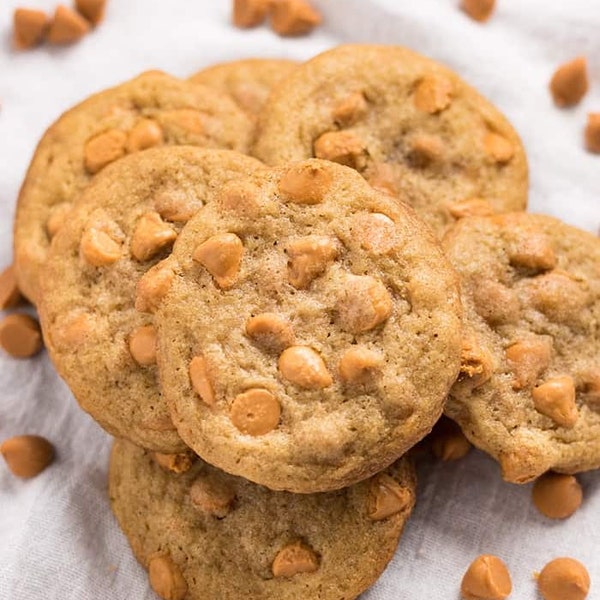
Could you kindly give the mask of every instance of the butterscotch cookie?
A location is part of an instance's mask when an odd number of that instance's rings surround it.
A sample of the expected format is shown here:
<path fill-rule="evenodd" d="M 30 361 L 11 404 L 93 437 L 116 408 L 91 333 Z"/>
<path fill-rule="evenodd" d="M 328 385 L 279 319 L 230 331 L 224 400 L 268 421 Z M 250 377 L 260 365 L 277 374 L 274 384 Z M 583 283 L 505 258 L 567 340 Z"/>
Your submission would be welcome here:
<path fill-rule="evenodd" d="M 166 452 L 176 452 L 184 447 L 175 430 L 157 385 L 156 374 L 156 334 L 150 318 L 134 310 L 136 281 L 153 265 L 168 254 L 181 226 L 227 182 L 261 168 L 261 162 L 230 151 L 207 150 L 186 146 L 147 150 L 125 158 L 105 168 L 86 189 L 55 236 L 40 280 L 43 293 L 39 307 L 44 335 L 50 355 L 58 371 L 71 388 L 78 402 L 109 432 L 149 448 Z"/>
<path fill-rule="evenodd" d="M 216 65 L 202 70 L 190 77 L 188 81 L 210 87 L 228 95 L 243 111 L 253 118 L 259 114 L 272 88 L 291 73 L 299 65 L 295 61 L 282 59 L 245 59 Z"/>
<path fill-rule="evenodd" d="M 273 491 L 222 472 L 199 459 L 187 472 L 178 475 L 161 468 L 152 458 L 151 454 L 119 439 L 112 450 L 109 478 L 109 491 L 112 509 L 138 560 L 149 572 L 150 583 L 159 596 L 171 600 L 237 600 L 244 597 L 251 600 L 315 598 L 337 600 L 355 598 L 376 580 L 395 552 L 401 532 L 414 504 L 415 476 L 410 462 L 404 458 L 372 478 L 340 491 L 323 494 L 301 495 Z"/>
<path fill-rule="evenodd" d="M 259 132 L 253 153 L 270 165 L 313 157 L 331 160 L 355 168 L 374 186 L 406 201 L 440 234 L 455 220 L 470 214 L 487 214 L 525 209 L 527 199 L 528 173 L 525 153 L 517 134 L 502 114 L 477 92 L 446 67 L 401 47 L 369 45 L 345 45 L 326 52 L 299 66 L 285 81 L 285 85 L 274 89 L 260 116 Z"/>
<path fill-rule="evenodd" d="M 457 374 L 460 361 L 460 308 L 455 275 L 429 230 L 408 207 L 374 190 L 350 168 L 314 159 L 224 186 L 219 198 L 198 213 L 182 231 L 170 259 L 158 264 L 140 280 L 136 307 L 153 312 L 159 332 L 159 367 L 162 386 L 178 431 L 185 442 L 210 464 L 271 488 L 306 493 L 340 488 L 365 478 L 386 467 L 427 434 L 440 415 L 445 396 Z"/>
<path fill-rule="evenodd" d="M 534 479 L 549 469 L 569 473 L 600 467 L 600 332 L 600 240 L 592 234 L 576 229 L 548 216 L 516 213 L 491 217 L 463 219 L 444 239 L 447 255 L 460 274 L 465 312 L 465 335 L 462 372 L 446 406 L 446 414 L 458 422 L 469 439 L 499 461 L 506 480 L 519 483 Z"/>
<path fill-rule="evenodd" d="M 253 127 L 249 119 L 225 96 L 214 90 L 182 81 L 157 71 L 151 71 L 123 84 L 92 96 L 64 114 L 47 131 L 37 147 L 19 195 L 14 234 L 14 248 L 19 286 L 25 295 L 36 304 L 39 300 L 38 277 L 44 265 L 51 239 L 64 221 L 70 205 L 94 175 L 110 163 L 129 153 L 155 146 L 189 144 L 200 146 L 246 151 Z"/>

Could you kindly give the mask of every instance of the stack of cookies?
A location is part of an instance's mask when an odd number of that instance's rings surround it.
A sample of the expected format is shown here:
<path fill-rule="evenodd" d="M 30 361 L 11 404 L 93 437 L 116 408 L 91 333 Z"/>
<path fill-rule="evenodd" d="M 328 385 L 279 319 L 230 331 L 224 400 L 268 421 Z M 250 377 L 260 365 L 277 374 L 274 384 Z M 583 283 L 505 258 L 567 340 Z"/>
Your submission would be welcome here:
<path fill-rule="evenodd" d="M 109 470 L 112 509 L 158 595 L 168 600 L 211 598 L 354 598 L 374 582 L 392 557 L 415 500 L 415 475 L 407 452 L 428 434 L 445 409 L 472 442 L 499 460 L 507 481 L 528 482 L 550 469 L 568 473 L 600 467 L 600 276 L 600 240 L 551 218 L 527 213 L 527 161 L 519 138 L 503 115 L 449 69 L 400 47 L 347 45 L 330 50 L 301 65 L 289 61 L 251 60 L 216 66 L 183 81 L 155 71 L 95 95 L 64 114 L 41 139 L 20 194 L 15 227 L 15 258 L 19 288 L 37 305 L 48 353 L 80 405 L 116 438 Z"/>

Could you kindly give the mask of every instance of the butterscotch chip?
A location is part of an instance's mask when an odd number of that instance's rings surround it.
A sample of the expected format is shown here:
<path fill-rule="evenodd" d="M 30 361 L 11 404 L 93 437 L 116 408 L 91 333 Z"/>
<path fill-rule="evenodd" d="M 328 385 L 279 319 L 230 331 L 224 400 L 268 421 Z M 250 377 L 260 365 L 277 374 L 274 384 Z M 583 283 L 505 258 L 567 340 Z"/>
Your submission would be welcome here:
<path fill-rule="evenodd" d="M 263 435 L 271 431 L 276 428 L 279 422 L 281 411 L 280 404 L 273 394 L 267 390 L 263 389 L 251 389 L 235 397 L 230 410 L 230 417 L 233 424 L 243 433 L 255 436 Z"/>
<path fill-rule="evenodd" d="M 135 152 L 159 145 L 164 142 L 163 132 L 161 126 L 155 121 L 151 119 L 142 119 L 137 123 L 129 133 L 127 140 L 126 148 L 128 152 Z"/>
<path fill-rule="evenodd" d="M 75 5 L 78 12 L 88 21 L 94 26 L 99 24 L 104 18 L 107 0 L 75 0 Z"/>
<path fill-rule="evenodd" d="M 205 513 L 218 518 L 223 518 L 230 512 L 235 496 L 235 491 L 231 485 L 216 476 L 213 477 L 209 474 L 199 476 L 194 482 L 190 489 L 190 498 L 194 506 Z"/>
<path fill-rule="evenodd" d="M 358 170 L 372 186 L 411 205 L 441 238 L 457 218 L 449 213 L 448 204 L 462 199 L 479 198 L 489 202 L 489 208 L 480 208 L 490 213 L 524 210 L 528 192 L 526 156 L 518 135 L 499 111 L 449 69 L 402 47 L 360 44 L 346 44 L 324 52 L 296 68 L 285 80 L 285 84 L 273 89 L 261 113 L 253 154 L 268 164 L 281 166 L 314 156 L 346 165 Z M 484 141 L 488 132 L 496 136 L 487 140 L 487 152 Z"/>
<path fill-rule="evenodd" d="M 595 153 L 600 153 L 600 113 L 588 113 L 587 123 L 585 129 L 585 144 L 588 151 Z"/>
<path fill-rule="evenodd" d="M 595 316 L 600 305 L 600 289 L 597 282 L 600 265 L 600 240 L 595 236 L 567 225 L 549 216 L 515 213 L 461 219 L 443 240 L 447 254 L 459 273 L 465 311 L 465 338 L 491 358 L 486 385 L 473 387 L 467 378 L 460 378 L 453 387 L 445 409 L 447 415 L 458 423 L 474 445 L 487 452 L 501 464 L 504 479 L 515 483 L 532 481 L 549 471 L 572 473 L 600 467 L 600 441 L 595 432 L 600 425 L 600 418 L 593 389 L 600 345 Z M 515 306 L 503 314 L 502 304 Z"/>
<path fill-rule="evenodd" d="M 9 308 L 13 308 L 21 302 L 22 297 L 18 287 L 14 266 L 12 264 L 0 273 L 0 310 L 5 310 Z"/>
<path fill-rule="evenodd" d="M 539 512 L 548 517 L 554 519 L 564 519 L 575 513 L 581 505 L 583 496 L 582 489 L 575 476 L 549 472 L 536 480 L 532 490 L 532 500 Z"/>
<path fill-rule="evenodd" d="M 123 156 L 126 150 L 127 136 L 125 132 L 117 129 L 113 129 L 92 138 L 85 144 L 85 166 L 90 173 L 95 174 L 107 165 Z"/>
<path fill-rule="evenodd" d="M 246 181 L 239 182 L 233 181 L 222 188 L 216 200 L 222 210 L 249 216 L 257 213 L 258 208 L 257 199 L 257 195 L 259 191 L 255 185 Z"/>
<path fill-rule="evenodd" d="M 213 236 L 198 246 L 193 253 L 193 259 L 206 268 L 213 277 L 218 286 L 225 289 L 234 286 L 237 280 L 241 264 L 244 248 L 243 243 L 238 236 L 232 233 L 224 233 Z"/>
<path fill-rule="evenodd" d="M 428 229 L 401 202 L 373 190 L 355 171 L 332 163 L 315 159 L 239 178 L 238 187 L 253 186 L 253 212 L 234 211 L 225 200 L 205 205 L 182 229 L 168 262 L 176 274 L 154 317 L 158 324 L 162 386 L 182 435 L 195 452 L 220 468 L 272 488 L 305 493 L 335 489 L 381 470 L 385 463 L 425 435 L 439 416 L 443 391 L 457 375 L 460 342 L 454 278 Z M 215 285 L 212 272 L 198 264 L 198 248 L 219 235 L 229 235 L 244 252 L 239 275 L 231 288 Z M 207 405 L 199 388 L 189 384 L 189 359 L 201 352 L 217 402 Z M 310 185 L 321 176 L 326 185 Z M 223 266 L 231 254 L 223 251 Z"/>
<path fill-rule="evenodd" d="M 179 474 L 189 471 L 194 462 L 193 457 L 188 452 L 182 453 L 169 454 L 154 452 L 152 456 L 156 463 L 163 468 L 174 473 Z"/>
<path fill-rule="evenodd" d="M 59 45 L 68 45 L 76 42 L 84 36 L 90 29 L 90 25 L 87 20 L 71 9 L 63 5 L 58 5 L 51 21 L 47 35 L 47 39 L 50 44 Z"/>
<path fill-rule="evenodd" d="M 233 0 L 233 10 L 232 21 L 235 26 L 241 28 L 250 28 L 262 24 L 266 18 L 267 14 L 273 0 Z"/>
<path fill-rule="evenodd" d="M 186 108 L 167 111 L 166 110 L 162 117 L 163 122 L 169 127 L 179 131 L 190 133 L 198 136 L 205 134 L 206 124 L 206 117 L 198 110 Z"/>
<path fill-rule="evenodd" d="M 391 516 L 410 509 L 414 503 L 414 494 L 411 490 L 400 485 L 395 479 L 384 473 L 372 477 L 370 485 L 370 493 L 367 508 L 367 513 L 370 519 L 376 521 L 386 519 Z"/>
<path fill-rule="evenodd" d="M 583 564 L 574 559 L 566 557 L 561 557 L 553 560 L 546 564 L 540 573 L 537 579 L 538 589 L 544 600 L 584 600 L 588 595 L 591 583 L 589 573 Z"/>
<path fill-rule="evenodd" d="M 466 600 L 503 600 L 509 596 L 512 590 L 512 584 L 509 572 L 504 562 L 498 557 L 491 555 L 480 555 L 471 563 L 464 576 L 461 585 L 461 591 L 462 597 Z"/>
<path fill-rule="evenodd" d="M 481 386 L 491 378 L 493 371 L 493 358 L 489 352 L 484 347 L 478 346 L 476 341 L 472 338 L 465 338 L 462 343 L 460 377 L 463 381 L 468 382 L 469 386 L 474 389 Z"/>
<path fill-rule="evenodd" d="M 201 356 L 196 356 L 190 361 L 189 372 L 190 379 L 193 388 L 203 401 L 208 405 L 213 405 L 215 402 L 214 390 L 208 374 L 207 364 L 205 358 Z"/>
<path fill-rule="evenodd" d="M 190 193 L 178 188 L 163 190 L 155 194 L 153 205 L 155 210 L 164 220 L 176 223 L 185 223 L 201 208 L 203 204 L 201 200 Z"/>
<path fill-rule="evenodd" d="M 28 358 L 33 356 L 39 352 L 43 347 L 43 343 L 40 328 L 38 322 L 27 314 L 12 314 L 5 317 L 0 322 L 0 347 L 11 356 L 15 358 Z"/>
<path fill-rule="evenodd" d="M 484 199 L 475 197 L 458 201 L 454 201 L 448 204 L 448 210 L 452 217 L 459 219 L 472 216 L 488 216 L 493 214 L 494 210 L 489 201 Z"/>
<path fill-rule="evenodd" d="M 296 541 L 296 543 L 288 545 L 281 549 L 277 554 L 272 564 L 272 572 L 275 577 L 285 577 L 289 578 L 301 573 L 312 573 L 318 570 L 319 566 L 319 562 L 318 557 L 313 550 L 302 543 Z"/>
<path fill-rule="evenodd" d="M 561 376 L 549 379 L 540 385 L 534 388 L 532 392 L 533 400 L 536 410 L 549 417 L 559 425 L 568 428 L 572 428 L 577 421 L 579 415 L 575 401 L 575 385 L 571 376 Z"/>
<path fill-rule="evenodd" d="M 585 57 L 578 57 L 568 62 L 563 64 L 556 70 L 551 79 L 550 84 L 550 90 L 555 104 L 560 107 L 568 107 L 577 104 L 587 92 L 589 86 L 587 70 L 587 63 Z"/>
<path fill-rule="evenodd" d="M 121 246 L 119 242 L 111 237 L 108 233 L 95 227 L 90 227 L 83 232 L 80 243 L 80 253 L 84 261 L 90 265 L 97 267 L 103 267 L 111 265 L 121 258 Z"/>
<path fill-rule="evenodd" d="M 188 145 L 211 148 L 224 148 L 247 152 L 254 122 L 223 93 L 173 77 L 155 70 L 145 72 L 131 80 L 93 95 L 69 110 L 51 125 L 38 146 L 20 192 L 15 221 L 15 261 L 18 268 L 19 284 L 24 295 L 35 303 L 39 294 L 40 278 L 45 272 L 45 260 L 48 253 L 52 234 L 46 228 L 54 206 L 71 205 L 81 194 L 93 175 L 107 167 L 110 162 L 122 157 L 127 147 L 128 134 L 142 118 L 150 119 L 162 128 L 164 144 L 169 146 Z M 185 198 L 201 203 L 202 197 L 197 194 L 196 186 L 185 181 L 170 181 L 158 182 L 153 193 L 157 196 L 168 190 L 178 189 Z M 208 124 L 200 133 L 185 128 L 177 111 L 182 109 L 195 113 L 198 119 L 208 118 Z M 96 138 L 112 130 L 117 131 L 102 142 Z M 86 167 L 86 153 L 90 162 Z M 92 145 L 85 150 L 89 141 Z"/>
<path fill-rule="evenodd" d="M 72 207 L 71 203 L 65 202 L 54 206 L 51 208 L 50 215 L 47 221 L 46 227 L 49 238 L 53 238 L 64 223 Z"/>
<path fill-rule="evenodd" d="M 276 33 L 282 36 L 294 36 L 305 35 L 321 23 L 322 19 L 321 14 L 305 0 L 277 0 L 271 3 L 270 10 L 270 26 Z"/>
<path fill-rule="evenodd" d="M 93 183 L 73 205 L 69 216 L 54 238 L 50 262 L 45 266 L 43 325 L 48 338 L 49 353 L 80 404 L 111 434 L 129 439 L 149 450 L 171 455 L 185 450 L 157 382 L 157 341 L 153 321 L 135 310 L 135 302 L 140 311 L 154 312 L 177 274 L 166 262 L 158 262 L 183 225 L 180 221 L 165 222 L 156 210 L 157 204 L 171 217 L 180 217 L 189 207 L 190 199 L 211 203 L 225 183 L 262 168 L 259 162 L 231 151 L 205 150 L 189 147 L 152 148 L 127 156 L 98 173 Z M 93 268 L 79 256 L 80 240 L 91 228 L 95 229 L 95 240 L 106 238 L 118 251 L 108 257 L 117 261 L 105 267 Z M 190 355 L 188 350 L 188 363 L 181 368 L 187 377 Z M 180 190 L 184 196 L 175 197 L 172 190 Z M 161 193 L 169 194 L 170 201 L 161 198 Z M 198 405 L 204 402 L 194 393 Z M 188 378 L 186 388 L 192 389 Z"/>
<path fill-rule="evenodd" d="M 23 435 L 6 439 L 0 446 L 0 451 L 10 471 L 16 476 L 24 478 L 31 478 L 37 476 L 51 464 L 54 458 L 54 447 L 48 440 L 40 436 L 34 435 Z"/>
<path fill-rule="evenodd" d="M 471 18 L 479 22 L 486 22 L 491 16 L 495 7 L 495 0 L 461 0 L 461 9 Z"/>
<path fill-rule="evenodd" d="M 16 49 L 23 50 L 37 46 L 42 42 L 47 29 L 49 22 L 47 15 L 43 11 L 32 9 L 18 8 L 14 11 L 13 20 L 13 45 Z"/>
<path fill-rule="evenodd" d="M 169 554 L 155 556 L 150 559 L 148 566 L 150 584 L 153 590 L 164 600 L 183 600 L 188 591 L 188 586 L 179 567 L 173 560 Z"/>
<path fill-rule="evenodd" d="M 137 327 L 131 334 L 129 340 L 129 350 L 132 356 L 137 363 L 142 366 L 146 366 L 156 364 L 156 351 L 157 337 L 155 328 L 151 325 Z"/>
<path fill-rule="evenodd" d="M 410 496 L 410 502 L 390 518 L 374 521 L 365 515 L 372 487 L 369 479 L 331 493 L 294 495 L 278 492 L 226 473 L 198 459 L 187 472 L 179 474 L 155 467 L 151 454 L 123 440 L 116 440 L 111 455 L 109 474 L 109 491 L 112 509 L 130 544 L 134 548 L 142 565 L 151 565 L 156 558 L 170 554 L 173 563 L 177 564 L 188 585 L 187 598 L 202 599 L 241 598 L 304 599 L 335 600 L 355 598 L 373 584 L 394 554 L 402 529 L 410 515 L 414 503 L 415 483 L 414 470 L 409 460 L 403 458 L 384 470 L 385 474 Z M 351 561 L 359 556 L 360 564 Z"/>
<path fill-rule="evenodd" d="M 302 388 L 311 389 L 319 389 L 327 387 L 332 384 L 333 380 L 324 362 L 317 352 L 306 346 L 291 346 L 283 351 L 278 362 L 278 366 L 282 376 L 289 381 Z"/>
<path fill-rule="evenodd" d="M 443 417 L 438 423 L 432 432 L 431 450 L 436 457 L 444 461 L 452 461 L 461 459 L 468 454 L 472 446 L 458 425 L 449 419 Z"/>
<path fill-rule="evenodd" d="M 332 174 L 327 167 L 320 164 L 310 163 L 303 163 L 303 164 L 292 167 L 283 174 L 278 185 L 279 190 L 286 200 L 301 204 L 316 204 L 322 201 L 324 196 L 329 190 L 333 179 Z"/>
<path fill-rule="evenodd" d="M 139 261 L 147 261 L 155 256 L 174 242 L 177 236 L 177 232 L 173 228 L 163 221 L 160 215 L 155 212 L 147 212 L 139 220 L 134 230 L 131 242 L 131 252 L 134 258 Z"/>

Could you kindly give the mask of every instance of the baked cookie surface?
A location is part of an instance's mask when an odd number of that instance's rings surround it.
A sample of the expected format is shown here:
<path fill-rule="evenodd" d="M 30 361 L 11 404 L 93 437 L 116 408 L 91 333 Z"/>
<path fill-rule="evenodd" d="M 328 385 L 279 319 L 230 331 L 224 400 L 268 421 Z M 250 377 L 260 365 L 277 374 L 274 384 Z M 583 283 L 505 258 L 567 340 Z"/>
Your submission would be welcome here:
<path fill-rule="evenodd" d="M 248 598 L 252 600 L 313 598 L 337 600 L 355 598 L 376 580 L 394 554 L 403 528 L 412 510 L 415 496 L 415 475 L 410 461 L 404 457 L 382 473 L 344 490 L 322 494 L 301 495 L 273 491 L 222 472 L 198 459 L 186 473 L 174 474 L 158 466 L 150 453 L 119 439 L 112 449 L 109 477 L 109 492 L 112 509 L 138 560 L 149 571 L 152 587 L 163 597 L 192 600 Z"/>
<path fill-rule="evenodd" d="M 14 251 L 20 289 L 36 304 L 39 300 L 38 277 L 46 258 L 51 239 L 64 221 L 72 203 L 94 175 L 110 163 L 132 152 L 155 146 L 187 144 L 246 152 L 253 128 L 249 118 L 228 98 L 214 90 L 186 82 L 157 71 L 150 71 L 116 87 L 97 93 L 63 114 L 46 132 L 37 146 L 19 195 L 14 229 Z"/>
<path fill-rule="evenodd" d="M 190 82 L 213 88 L 228 95 L 241 109 L 252 117 L 256 117 L 260 112 L 272 88 L 291 73 L 300 64 L 294 61 L 283 59 L 245 59 L 214 65 L 198 72 L 189 78 Z"/>
<path fill-rule="evenodd" d="M 79 403 L 109 432 L 149 448 L 165 452 L 176 452 L 185 447 L 176 433 L 157 385 L 155 331 L 150 317 L 134 310 L 136 281 L 153 265 L 168 254 L 181 226 L 227 182 L 261 168 L 259 161 L 231 151 L 209 150 L 186 146 L 146 150 L 125 158 L 105 168 L 88 187 L 74 205 L 66 221 L 54 237 L 40 281 L 43 293 L 39 307 L 42 326 L 48 350 L 58 371 L 68 384 Z"/>
<path fill-rule="evenodd" d="M 460 306 L 456 277 L 428 228 L 404 205 L 370 187 L 355 171 L 327 161 L 311 160 L 224 186 L 220 197 L 199 212 L 182 231 L 171 256 L 148 272 L 140 281 L 136 307 L 153 311 L 159 335 L 159 368 L 162 387 L 178 431 L 185 442 L 206 461 L 226 471 L 271 488 L 306 493 L 340 488 L 372 475 L 390 464 L 429 432 L 441 412 L 445 396 L 457 374 L 460 361 Z"/>
<path fill-rule="evenodd" d="M 407 202 L 441 236 L 448 226 L 464 215 L 523 210 L 527 204 L 528 171 L 525 153 L 518 136 L 506 119 L 493 105 L 446 67 L 402 47 L 370 45 L 344 45 L 325 52 L 300 66 L 270 96 L 261 113 L 253 154 L 268 164 L 279 164 L 314 157 L 332 160 L 355 168 L 374 186 Z"/>
<path fill-rule="evenodd" d="M 469 439 L 500 462 L 505 480 L 519 483 L 534 479 L 549 469 L 569 473 L 600 467 L 600 282 L 600 240 L 591 234 L 577 229 L 549 216 L 516 213 L 491 217 L 465 219 L 446 235 L 444 244 L 448 257 L 460 275 L 465 317 L 465 342 L 462 372 L 446 406 L 446 414 L 458 422 Z"/>

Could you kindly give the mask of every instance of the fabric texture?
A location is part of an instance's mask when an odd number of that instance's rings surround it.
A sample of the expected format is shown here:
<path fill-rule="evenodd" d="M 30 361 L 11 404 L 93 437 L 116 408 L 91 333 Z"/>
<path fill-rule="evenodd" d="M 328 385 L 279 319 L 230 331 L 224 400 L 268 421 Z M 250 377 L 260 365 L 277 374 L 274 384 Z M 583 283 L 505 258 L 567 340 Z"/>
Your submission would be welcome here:
<path fill-rule="evenodd" d="M 75 46 L 57 49 L 46 46 L 20 54 L 9 49 L 12 12 L 21 0 L 6 0 L 0 4 L 0 266 L 11 261 L 12 221 L 18 190 L 36 143 L 47 126 L 72 104 L 94 92 L 154 67 L 182 77 L 217 62 L 252 56 L 304 59 L 341 42 L 399 43 L 448 64 L 504 111 L 522 137 L 529 156 L 531 176 L 530 211 L 550 214 L 595 233 L 600 225 L 600 158 L 583 150 L 583 131 L 587 112 L 600 110 L 600 9 L 596 0 L 564 2 L 498 0 L 498 9 L 487 24 L 474 23 L 457 8 L 458 0 L 421 0 L 412 3 L 393 0 L 313 0 L 324 13 L 324 25 L 307 38 L 281 39 L 264 26 L 250 31 L 235 30 L 230 23 L 230 1 L 109 0 L 106 21 Z M 23 433 L 37 433 L 50 439 L 58 449 L 56 462 L 36 479 L 18 480 L 0 463 L 0 598 L 19 600 L 58 599 L 99 600 L 156 598 L 109 510 L 107 495 L 107 468 L 110 439 L 77 405 L 54 371 L 45 353 L 27 361 L 17 361 L 0 352 L 0 440 Z M 471 560 L 480 553 L 495 553 L 506 561 L 513 577 L 513 598 L 535 600 L 534 573 L 555 556 L 572 556 L 587 565 L 593 583 L 589 599 L 600 597 L 600 521 L 600 472 L 581 475 L 585 504 L 566 522 L 553 522 L 539 515 L 530 501 L 531 487 L 502 483 L 496 463 L 475 450 L 464 459 L 450 465 L 426 459 L 419 467 L 418 503 L 392 563 L 375 586 L 363 596 L 367 600 L 459 599 L 460 579 Z M 547 86 L 555 67 L 579 54 L 588 56 L 591 89 L 579 106 L 564 111 L 554 107 Z M 56 1 L 28 0 L 27 5 L 53 11 Z"/>

